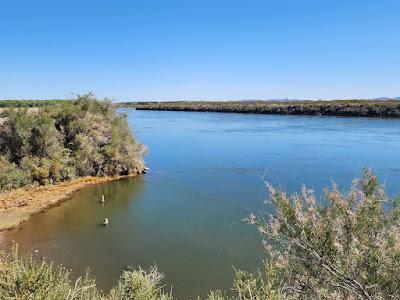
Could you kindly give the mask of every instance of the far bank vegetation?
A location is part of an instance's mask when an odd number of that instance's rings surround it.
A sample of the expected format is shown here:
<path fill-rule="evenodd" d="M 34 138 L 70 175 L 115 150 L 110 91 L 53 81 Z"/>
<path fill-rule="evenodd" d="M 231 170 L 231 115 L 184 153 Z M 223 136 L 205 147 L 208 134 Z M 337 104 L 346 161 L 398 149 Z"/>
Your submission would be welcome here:
<path fill-rule="evenodd" d="M 140 172 L 144 166 L 143 159 L 144 147 L 136 140 L 125 116 L 117 113 L 111 102 L 107 100 L 99 101 L 93 95 L 78 96 L 75 101 L 53 101 L 50 105 L 38 108 L 9 108 L 2 112 L 3 120 L 0 126 L 0 191 L 28 185 L 40 185 L 53 184 L 70 180 L 76 177 L 89 176 L 109 176 L 126 175 Z"/>
<path fill-rule="evenodd" d="M 400 100 L 343 100 L 321 101 L 261 101 L 255 100 L 253 101 L 187 101 L 165 102 L 130 102 L 117 104 L 122 107 L 133 107 L 139 110 L 183 111 L 206 112 L 246 113 L 259 114 L 307 115 L 347 116 L 366 117 L 383 117 L 400 118 Z"/>

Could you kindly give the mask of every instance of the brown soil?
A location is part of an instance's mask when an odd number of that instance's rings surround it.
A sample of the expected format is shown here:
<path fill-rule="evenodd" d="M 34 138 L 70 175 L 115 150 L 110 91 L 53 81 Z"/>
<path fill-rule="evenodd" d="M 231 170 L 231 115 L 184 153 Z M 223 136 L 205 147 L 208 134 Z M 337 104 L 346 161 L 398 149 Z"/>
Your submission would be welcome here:
<path fill-rule="evenodd" d="M 80 178 L 67 182 L 55 185 L 51 185 L 35 187 L 25 187 L 5 192 L 0 194 L 0 231 L 11 229 L 16 227 L 27 220 L 32 215 L 43 211 L 67 199 L 75 192 L 87 186 L 117 180 L 123 178 L 136 176 L 136 174 L 126 176 L 108 177 L 86 177 Z"/>

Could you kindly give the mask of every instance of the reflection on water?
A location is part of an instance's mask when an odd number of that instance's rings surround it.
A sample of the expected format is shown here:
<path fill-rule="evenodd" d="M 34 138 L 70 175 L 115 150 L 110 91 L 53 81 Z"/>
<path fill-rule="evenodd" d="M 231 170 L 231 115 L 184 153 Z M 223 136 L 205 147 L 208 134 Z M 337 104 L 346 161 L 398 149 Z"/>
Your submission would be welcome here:
<path fill-rule="evenodd" d="M 75 194 L 71 200 L 32 218 L 17 230 L 0 234 L 1 247 L 6 250 L 15 239 L 25 253 L 38 249 L 39 256 L 45 256 L 72 269 L 80 275 L 88 265 L 104 289 L 109 289 L 126 266 L 148 266 L 155 263 L 167 274 L 167 283 L 173 285 L 174 294 L 183 299 L 206 293 L 208 289 L 227 289 L 231 287 L 234 266 L 254 270 L 261 264 L 263 253 L 259 237 L 255 229 L 242 223 L 242 219 L 251 211 L 266 210 L 261 201 L 266 197 L 262 176 L 290 192 L 297 190 L 304 183 L 319 192 L 334 179 L 342 190 L 348 188 L 350 182 L 365 165 L 373 166 L 391 194 L 399 192 L 400 172 L 400 120 L 357 118 L 311 117 L 175 112 L 160 112 L 125 110 L 140 140 L 148 146 L 149 152 L 146 160 L 151 170 L 147 175 L 87 188 Z M 101 226 L 103 218 L 109 218 L 109 226 Z M 103 207 L 100 201 L 103 193 L 106 200 Z"/>
<path fill-rule="evenodd" d="M 109 249 L 115 246 L 115 240 L 129 234 L 129 227 L 121 226 L 119 215 L 128 209 L 135 197 L 142 192 L 144 184 L 143 178 L 133 178 L 109 183 L 83 189 L 74 195 L 71 200 L 49 210 L 45 213 L 36 215 L 16 231 L 6 232 L 2 235 L 4 242 L 9 247 L 13 241 L 18 242 L 20 249 L 24 252 L 39 250 L 37 255 L 49 257 L 56 261 L 63 262 L 77 274 L 84 272 L 89 265 L 94 273 L 99 272 L 99 277 L 106 278 L 100 274 L 112 272 L 117 277 L 120 271 L 107 268 L 107 264 L 111 259 Z M 112 216 L 112 224 L 106 228 L 101 224 L 103 219 Z M 105 195 L 106 202 L 101 204 L 101 195 Z M 120 229 L 124 229 L 123 233 Z"/>

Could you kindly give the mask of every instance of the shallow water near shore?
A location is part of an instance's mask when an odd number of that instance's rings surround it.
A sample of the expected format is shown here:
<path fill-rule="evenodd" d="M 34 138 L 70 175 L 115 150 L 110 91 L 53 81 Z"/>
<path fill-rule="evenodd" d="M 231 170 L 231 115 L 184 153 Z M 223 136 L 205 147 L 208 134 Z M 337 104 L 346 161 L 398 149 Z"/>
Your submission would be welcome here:
<path fill-rule="evenodd" d="M 254 228 L 240 221 L 250 213 L 268 210 L 263 204 L 266 194 L 262 177 L 289 192 L 298 191 L 303 183 L 319 193 L 334 180 L 342 190 L 348 189 L 352 179 L 358 176 L 364 166 L 373 167 L 390 194 L 398 194 L 400 188 L 400 120 L 390 119 L 284 116 L 213 113 L 141 111 L 124 109 L 140 141 L 150 148 L 146 160 L 151 171 L 146 175 L 86 188 L 73 195 L 72 199 L 44 213 L 34 216 L 17 230 L 0 233 L 0 248 L 8 249 L 14 239 L 24 253 L 38 250 L 37 256 L 44 256 L 71 269 L 77 274 L 83 273 L 88 266 L 103 289 L 111 288 L 125 266 L 148 267 L 155 262 L 166 275 L 166 285 L 172 285 L 174 295 L 181 299 L 205 295 L 209 289 L 230 289 L 234 273 L 233 266 L 253 271 L 260 266 L 264 257 L 259 236 Z M 107 227 L 100 224 L 107 217 L 110 222 Z M 105 195 L 105 204 L 101 205 L 101 195 Z"/>

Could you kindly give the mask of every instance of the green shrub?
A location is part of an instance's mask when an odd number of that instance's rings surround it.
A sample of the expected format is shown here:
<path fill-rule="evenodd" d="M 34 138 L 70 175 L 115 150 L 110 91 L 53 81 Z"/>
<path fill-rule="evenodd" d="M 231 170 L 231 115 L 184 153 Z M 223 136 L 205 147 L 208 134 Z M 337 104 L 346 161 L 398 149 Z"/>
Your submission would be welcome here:
<path fill-rule="evenodd" d="M 5 157 L 1 156 L 0 159 L 0 191 L 9 189 L 13 188 L 17 188 L 25 185 L 31 183 L 30 175 L 19 168 L 17 166 L 15 163 L 10 163 Z"/>
<path fill-rule="evenodd" d="M 18 256 L 18 247 L 14 247 L 12 251 L 9 255 L 2 255 L 0 261 L 0 290 L 0 299 L 13 299 L 24 300 L 32 299 L 57 300 L 64 299 L 68 300 L 101 299 L 101 293 L 97 290 L 95 281 L 88 275 L 78 279 L 74 284 L 71 283 L 69 271 L 60 266 L 56 267 L 52 264 L 48 263 L 44 260 L 38 260 L 31 255 L 27 256 Z"/>
<path fill-rule="evenodd" d="M 50 175 L 51 162 L 48 159 L 40 158 L 35 157 L 31 162 L 32 163 L 32 167 L 31 172 L 32 180 L 36 182 L 40 185 L 44 185 L 49 183 Z"/>
<path fill-rule="evenodd" d="M 143 269 L 124 271 L 114 288 L 107 295 L 97 288 L 96 281 L 91 277 L 89 273 L 73 282 L 71 280 L 69 271 L 61 266 L 56 266 L 47 262 L 43 259 L 38 259 L 31 255 L 25 256 L 19 256 L 17 246 L 14 247 L 10 255 L 0 254 L 0 299 L 30 300 L 34 299 L 41 300 L 106 300 L 167 300 L 173 298 L 168 294 L 162 291 L 161 281 L 164 276 L 153 266 L 148 272 Z"/>
<path fill-rule="evenodd" d="M 334 184 L 331 190 L 326 190 L 322 202 L 318 202 L 312 191 L 304 188 L 300 194 L 295 194 L 289 197 L 283 192 L 268 185 L 270 193 L 270 203 L 275 211 L 273 215 L 262 217 L 250 216 L 248 221 L 257 226 L 263 238 L 267 255 L 268 268 L 272 273 L 264 272 L 264 278 L 256 280 L 247 276 L 246 281 L 258 283 L 250 285 L 238 285 L 238 291 L 245 290 L 251 291 L 254 295 L 263 290 L 262 297 L 251 298 L 248 293 L 240 299 L 263 299 L 272 291 L 282 298 L 331 299 L 400 299 L 400 282 L 398 278 L 400 271 L 400 217 L 399 198 L 391 199 L 385 194 L 382 186 L 378 184 L 377 177 L 367 168 L 360 180 L 355 180 L 349 192 L 342 194 Z"/>
<path fill-rule="evenodd" d="M 148 271 L 143 270 L 143 269 L 124 271 L 119 280 L 116 286 L 111 290 L 109 295 L 109 299 L 127 299 L 125 300 L 134 299 L 141 299 L 145 300 L 149 299 L 172 299 L 171 296 L 163 292 L 161 282 L 164 276 L 158 270 L 155 266 Z"/>
<path fill-rule="evenodd" d="M 42 112 L 38 112 L 40 113 L 35 114 L 34 123 L 31 129 L 30 134 L 29 142 L 30 150 L 30 154 L 34 155 L 41 158 L 46 158 L 51 159 L 60 155 L 63 150 L 62 143 L 61 134 L 55 127 L 55 120 L 50 116 Z"/>
<path fill-rule="evenodd" d="M 137 142 L 129 125 L 126 116 L 118 114 L 109 100 L 99 101 L 93 95 L 80 96 L 74 101 L 55 101 L 52 105 L 33 110 L 23 109 L 12 109 L 7 113 L 6 120 L 0 127 L 0 154 L 5 158 L 0 170 L 2 178 L 1 190 L 34 182 L 41 185 L 60 182 L 71 179 L 77 176 L 103 176 L 128 175 L 142 170 L 144 166 L 143 159 L 144 147 Z"/>
<path fill-rule="evenodd" d="M 30 113 L 25 109 L 19 110 L 12 110 L 7 117 L 7 121 L 3 125 L 1 128 L 0 141 L 0 153 L 8 157 L 10 162 L 14 163 L 19 164 L 22 158 L 28 155 L 30 150 L 29 141 L 32 127 L 34 123 L 34 115 Z"/>

